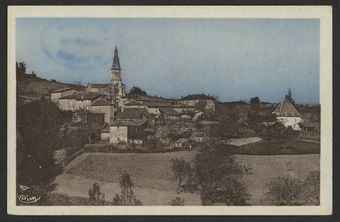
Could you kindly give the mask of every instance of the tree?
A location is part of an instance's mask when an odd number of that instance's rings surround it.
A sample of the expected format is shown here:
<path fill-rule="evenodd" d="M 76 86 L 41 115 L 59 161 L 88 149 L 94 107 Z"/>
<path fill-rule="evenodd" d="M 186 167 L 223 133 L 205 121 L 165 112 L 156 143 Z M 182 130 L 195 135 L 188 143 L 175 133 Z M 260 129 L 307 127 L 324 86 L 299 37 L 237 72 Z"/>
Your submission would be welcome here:
<path fill-rule="evenodd" d="M 89 190 L 88 193 L 91 205 L 103 205 L 105 202 L 105 195 L 100 190 L 100 186 L 96 181 Z"/>
<path fill-rule="evenodd" d="M 68 112 L 61 111 L 55 104 L 47 101 L 42 97 L 41 99 L 30 103 L 17 105 L 17 162 L 17 184 L 32 188 L 36 186 L 37 190 L 44 189 L 45 191 L 49 191 L 54 187 L 52 183 L 54 179 L 61 171 L 60 167 L 55 164 L 54 155 L 54 151 L 60 147 L 59 129 L 63 123 L 70 121 L 71 118 Z M 21 192 L 19 188 L 18 192 Z"/>
<path fill-rule="evenodd" d="M 246 205 L 249 198 L 249 194 L 247 194 L 245 185 L 241 180 L 244 172 L 242 166 L 236 162 L 234 158 L 226 151 L 218 146 L 215 142 L 211 141 L 196 155 L 195 162 L 195 176 L 201 195 L 201 200 L 203 205 L 212 205 L 220 203 L 228 205 Z"/>
<path fill-rule="evenodd" d="M 135 196 L 135 195 L 132 189 L 134 185 L 132 180 L 130 176 L 127 172 L 124 171 L 121 175 L 119 181 L 121 190 L 121 194 L 116 194 L 113 198 L 113 205 L 128 205 L 133 206 L 138 205 L 142 205 L 142 203 L 141 201 L 136 199 Z"/>
<path fill-rule="evenodd" d="M 301 187 L 302 183 L 300 180 L 288 176 L 284 177 L 278 177 L 274 178 L 267 184 L 268 190 L 266 194 L 266 198 L 270 203 L 270 204 L 282 206 L 291 205 L 300 205 L 299 200 L 300 195 L 302 186 Z"/>
<path fill-rule="evenodd" d="M 303 186 L 302 193 L 306 203 L 308 204 L 319 205 L 320 203 L 320 171 L 313 171 L 309 173 L 303 184 Z"/>
<path fill-rule="evenodd" d="M 145 95 L 146 97 L 147 93 L 145 91 L 138 87 L 135 86 L 131 88 L 129 94 L 132 95 Z"/>
<path fill-rule="evenodd" d="M 93 115 L 89 110 L 85 109 L 79 109 L 78 114 L 80 118 L 81 128 L 82 133 L 87 137 L 89 144 L 91 144 L 93 140 L 94 137 L 98 135 L 99 132 L 102 127 L 102 124 L 94 120 Z"/>
<path fill-rule="evenodd" d="M 23 62 L 16 62 L 16 73 L 17 75 L 26 74 L 26 64 Z"/>
<path fill-rule="evenodd" d="M 253 105 L 259 105 L 260 104 L 260 100 L 259 97 L 255 96 L 257 97 L 252 97 L 250 100 L 250 104 Z"/>
<path fill-rule="evenodd" d="M 171 160 L 172 164 L 171 169 L 174 174 L 176 179 L 178 179 L 177 192 L 177 194 L 181 193 L 183 190 L 183 183 L 185 179 L 189 179 L 192 175 L 193 171 L 189 163 L 185 161 L 182 159 L 173 159 Z"/>

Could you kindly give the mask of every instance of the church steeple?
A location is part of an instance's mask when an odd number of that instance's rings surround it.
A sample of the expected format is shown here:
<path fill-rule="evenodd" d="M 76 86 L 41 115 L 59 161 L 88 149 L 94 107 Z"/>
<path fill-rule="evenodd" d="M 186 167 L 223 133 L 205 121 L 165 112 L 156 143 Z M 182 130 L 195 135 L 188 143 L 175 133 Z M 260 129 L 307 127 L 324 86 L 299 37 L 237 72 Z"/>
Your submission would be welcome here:
<path fill-rule="evenodd" d="M 122 82 L 121 75 L 121 69 L 119 59 L 117 46 L 115 46 L 113 61 L 111 69 L 111 75 L 112 93 L 112 97 L 115 98 L 119 98 L 123 96 L 125 96 L 125 92 L 124 85 Z"/>
<path fill-rule="evenodd" d="M 120 65 L 119 59 L 117 46 L 115 46 L 113 61 L 112 65 L 111 70 L 121 70 Z"/>

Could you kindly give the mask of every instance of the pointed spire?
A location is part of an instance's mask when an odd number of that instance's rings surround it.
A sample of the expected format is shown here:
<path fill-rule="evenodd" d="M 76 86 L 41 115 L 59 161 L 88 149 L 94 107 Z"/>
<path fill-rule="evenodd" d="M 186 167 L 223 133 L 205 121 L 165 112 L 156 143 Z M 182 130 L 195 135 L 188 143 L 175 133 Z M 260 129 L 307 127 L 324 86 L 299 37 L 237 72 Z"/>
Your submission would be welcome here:
<path fill-rule="evenodd" d="M 115 46 L 113 61 L 112 65 L 111 70 L 121 70 L 120 65 L 119 59 L 117 46 Z"/>

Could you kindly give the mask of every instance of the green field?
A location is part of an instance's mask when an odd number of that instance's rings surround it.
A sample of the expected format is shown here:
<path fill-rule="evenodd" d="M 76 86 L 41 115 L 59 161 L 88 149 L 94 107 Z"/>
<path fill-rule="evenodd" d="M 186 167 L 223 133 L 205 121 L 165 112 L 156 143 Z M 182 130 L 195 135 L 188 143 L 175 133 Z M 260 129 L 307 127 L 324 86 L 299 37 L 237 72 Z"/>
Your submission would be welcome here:
<path fill-rule="evenodd" d="M 171 164 L 170 160 L 174 158 L 182 158 L 189 161 L 195 157 L 195 151 L 181 151 L 183 152 L 160 153 L 118 153 L 114 154 L 96 153 L 85 153 L 78 157 L 71 163 L 63 174 L 57 177 L 56 181 L 58 185 L 56 192 L 65 193 L 71 196 L 87 196 L 87 191 L 94 181 L 98 181 L 102 189 L 106 196 L 106 200 L 111 201 L 113 194 L 121 192 L 118 184 L 120 172 L 127 171 L 131 176 L 135 185 L 134 191 L 138 199 L 142 201 L 144 205 L 167 205 L 171 199 L 180 196 L 185 198 L 185 204 L 192 205 L 200 205 L 200 197 L 198 193 L 193 194 L 187 193 L 176 194 L 176 182 L 173 178 L 172 172 L 170 168 Z M 250 204 L 257 205 L 261 205 L 266 204 L 263 198 L 268 180 L 273 177 L 289 175 L 297 178 L 304 179 L 310 171 L 319 170 L 320 159 L 320 154 L 311 154 L 307 155 L 273 155 L 269 156 L 249 155 L 236 155 L 236 159 L 242 164 L 246 165 L 251 168 L 252 173 L 243 178 L 248 188 L 248 191 L 251 196 Z"/>

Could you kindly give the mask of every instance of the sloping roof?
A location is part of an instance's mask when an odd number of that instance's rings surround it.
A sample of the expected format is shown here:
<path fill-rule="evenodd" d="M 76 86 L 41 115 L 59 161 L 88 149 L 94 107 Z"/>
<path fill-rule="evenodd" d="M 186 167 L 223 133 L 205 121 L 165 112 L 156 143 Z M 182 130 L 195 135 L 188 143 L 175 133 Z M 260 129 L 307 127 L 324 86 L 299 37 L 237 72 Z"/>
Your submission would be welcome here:
<path fill-rule="evenodd" d="M 168 102 L 155 102 L 145 101 L 144 104 L 149 107 L 152 108 L 159 108 L 163 107 L 163 108 L 167 107 L 171 107 L 173 106 L 172 103 Z"/>
<path fill-rule="evenodd" d="M 295 108 L 290 102 L 285 100 L 286 101 L 281 102 L 274 111 L 273 114 L 280 117 L 300 117 L 302 116 Z"/>
<path fill-rule="evenodd" d="M 112 106 L 114 105 L 110 102 L 101 98 L 98 99 L 94 102 L 90 105 L 92 106 Z"/>
<path fill-rule="evenodd" d="M 111 83 L 103 84 L 91 83 L 87 84 L 92 88 L 105 88 L 111 86 Z"/>
<path fill-rule="evenodd" d="M 145 119 L 134 119 L 130 120 L 124 119 L 117 119 L 119 120 L 115 120 L 112 124 L 112 126 L 140 126 L 147 122 L 147 120 Z"/>
<path fill-rule="evenodd" d="M 164 114 L 168 116 L 177 116 L 180 114 L 177 112 L 172 108 L 160 108 L 160 112 L 163 114 Z"/>
<path fill-rule="evenodd" d="M 51 93 L 56 93 L 63 92 L 71 90 L 76 90 L 72 87 L 66 87 L 68 88 L 64 88 L 53 90 L 52 89 Z"/>
<path fill-rule="evenodd" d="M 146 110 L 145 109 L 135 108 L 127 108 L 129 109 L 124 109 L 124 111 L 117 114 L 116 118 L 119 119 L 142 119 L 144 115 L 146 118 L 148 115 Z"/>
<path fill-rule="evenodd" d="M 90 101 L 97 99 L 97 98 L 105 96 L 105 95 L 100 94 L 95 92 L 81 92 L 79 93 L 74 93 L 74 94 L 62 97 L 59 99 L 67 99 L 84 100 L 92 100 Z"/>
<path fill-rule="evenodd" d="M 131 101 L 126 104 L 124 105 L 126 106 L 130 106 L 143 105 L 143 104 L 144 103 L 135 101 Z"/>

